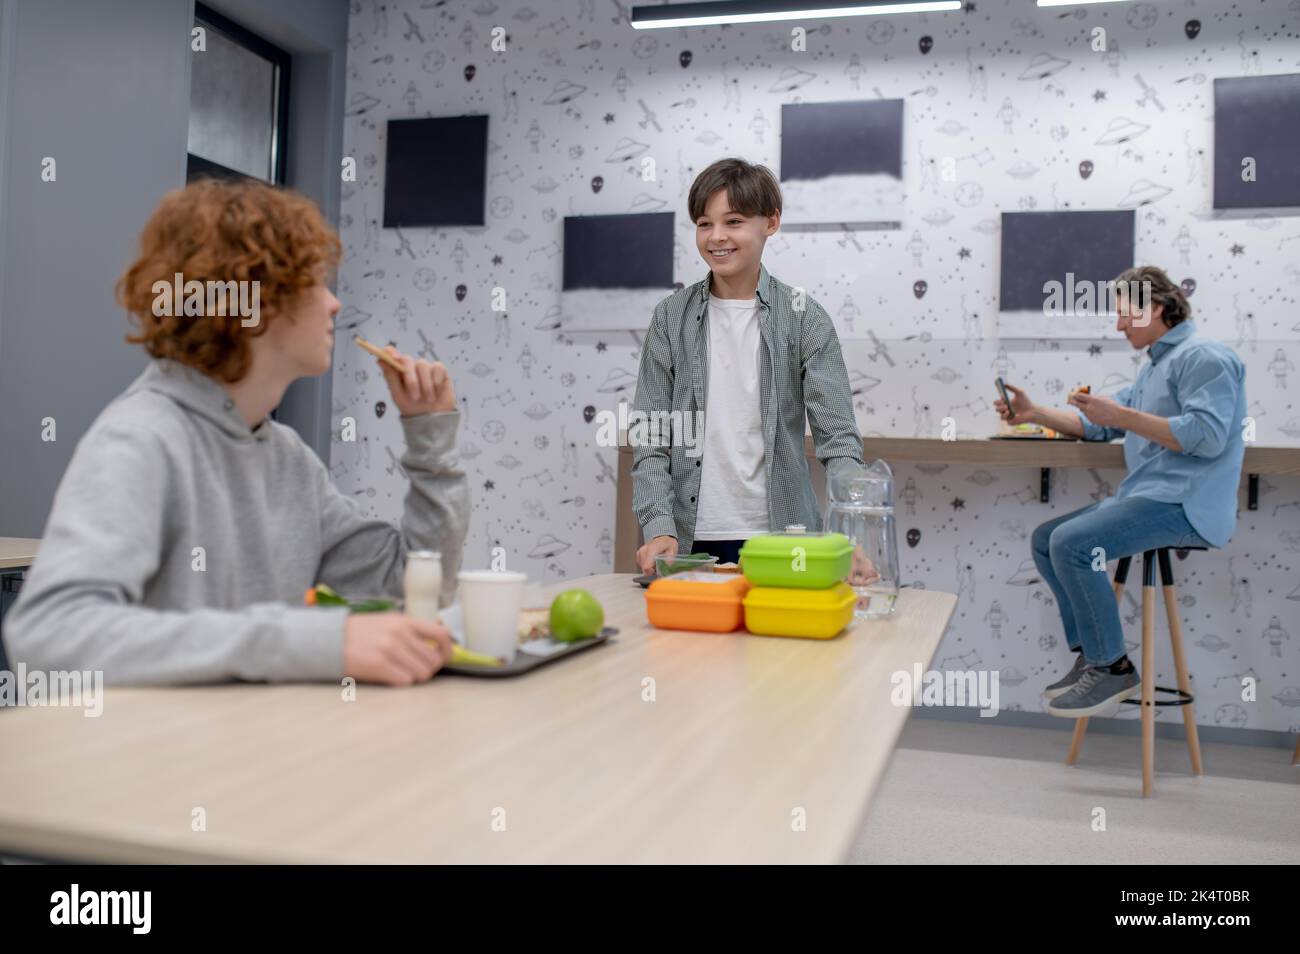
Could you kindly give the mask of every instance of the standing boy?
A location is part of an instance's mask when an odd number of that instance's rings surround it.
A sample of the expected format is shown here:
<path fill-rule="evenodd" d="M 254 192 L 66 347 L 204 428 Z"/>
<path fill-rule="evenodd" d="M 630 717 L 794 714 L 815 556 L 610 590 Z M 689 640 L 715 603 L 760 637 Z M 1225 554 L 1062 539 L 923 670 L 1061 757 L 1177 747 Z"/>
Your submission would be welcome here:
<path fill-rule="evenodd" d="M 769 169 L 734 157 L 713 163 L 694 180 L 687 201 L 699 253 L 710 268 L 704 279 L 669 296 L 657 306 L 642 351 L 634 409 L 654 419 L 679 415 L 703 424 L 702 453 L 678 440 L 633 448 L 634 508 L 646 541 L 636 556 L 642 572 L 653 572 L 655 556 L 695 551 L 716 554 L 722 562 L 735 562 L 745 538 L 798 524 L 817 530 L 821 522 L 805 456 L 805 419 L 811 426 L 816 452 L 830 479 L 864 467 L 845 364 L 832 322 L 817 301 L 771 276 L 760 262 L 765 241 L 779 229 L 782 203 L 780 187 Z"/>

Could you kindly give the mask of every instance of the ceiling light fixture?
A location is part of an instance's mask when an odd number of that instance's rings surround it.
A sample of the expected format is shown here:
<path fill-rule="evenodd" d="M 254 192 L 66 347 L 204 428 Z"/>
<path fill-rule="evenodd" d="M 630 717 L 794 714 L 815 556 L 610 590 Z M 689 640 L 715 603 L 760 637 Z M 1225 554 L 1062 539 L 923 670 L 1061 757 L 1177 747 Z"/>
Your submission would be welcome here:
<path fill-rule="evenodd" d="M 635 29 L 651 29 L 694 26 L 723 25 L 784 20 L 909 13 L 955 11 L 963 8 L 963 0 L 856 0 L 852 2 L 836 2 L 832 0 L 706 0 L 676 4 L 633 7 L 629 23 Z"/>

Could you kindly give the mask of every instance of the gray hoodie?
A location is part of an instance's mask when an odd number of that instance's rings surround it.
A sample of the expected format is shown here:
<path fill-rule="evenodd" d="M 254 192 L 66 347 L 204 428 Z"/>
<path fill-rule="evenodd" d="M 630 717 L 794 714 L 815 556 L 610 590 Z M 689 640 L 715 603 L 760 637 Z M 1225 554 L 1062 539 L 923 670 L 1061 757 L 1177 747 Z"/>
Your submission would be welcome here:
<path fill-rule="evenodd" d="M 36 561 L 4 623 L 10 662 L 36 670 L 103 670 L 106 683 L 166 684 L 239 680 L 269 681 L 334 680 L 341 678 L 345 611 L 303 607 L 304 591 L 319 581 L 348 596 L 400 596 L 407 551 L 426 547 L 443 552 L 444 599 L 453 593 L 469 517 L 469 490 L 455 450 L 459 411 L 401 418 L 407 449 L 401 461 L 411 482 L 399 528 L 364 515 L 357 501 L 333 487 L 326 467 L 292 429 L 268 419 L 250 431 L 224 389 L 214 379 L 172 361 L 154 361 L 130 387 L 104 410 L 79 443 L 58 489 Z"/>

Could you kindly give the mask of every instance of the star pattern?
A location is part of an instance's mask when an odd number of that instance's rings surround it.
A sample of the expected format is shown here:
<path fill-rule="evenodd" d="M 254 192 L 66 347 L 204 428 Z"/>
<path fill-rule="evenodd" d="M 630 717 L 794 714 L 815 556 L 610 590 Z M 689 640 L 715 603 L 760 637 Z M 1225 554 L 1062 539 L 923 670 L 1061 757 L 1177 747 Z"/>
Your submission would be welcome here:
<path fill-rule="evenodd" d="M 628 31 L 623 13 L 630 1 L 573 4 L 565 19 L 530 0 L 453 3 L 353 3 L 347 95 L 382 103 L 346 120 L 348 149 L 367 173 L 340 198 L 349 317 L 372 342 L 396 339 L 403 351 L 444 352 L 457 387 L 469 485 L 478 484 L 466 553 L 483 553 L 487 541 L 525 551 L 547 533 L 572 545 L 565 553 L 529 560 L 529 575 L 549 583 L 607 569 L 618 502 L 590 496 L 618 462 L 610 448 L 594 448 L 595 414 L 628 398 L 645 343 L 643 330 L 567 334 L 553 320 L 563 274 L 562 217 L 628 211 L 650 197 L 681 214 L 688 182 L 707 160 L 732 152 L 777 158 L 783 100 L 891 97 L 910 89 L 919 32 L 932 32 L 933 49 L 923 114 L 904 119 L 904 130 L 925 130 L 925 149 L 902 158 L 927 164 L 934 195 L 908 195 L 903 213 L 953 219 L 926 236 L 923 268 L 887 237 L 856 233 L 864 249 L 887 244 L 882 282 L 857 284 L 856 246 L 823 237 L 826 259 L 805 259 L 807 240 L 774 237 L 769 268 L 779 278 L 820 288 L 822 306 L 855 322 L 838 328 L 860 425 L 901 438 L 930 433 L 945 412 L 970 421 L 967 432 L 991 431 L 997 418 L 963 387 L 998 348 L 999 209 L 1083 209 L 1112 204 L 1146 180 L 1170 194 L 1138 210 L 1140 235 L 1188 227 L 1196 246 L 1163 245 L 1154 262 L 1200 278 L 1206 316 L 1201 332 L 1247 355 L 1258 327 L 1258 371 L 1280 345 L 1299 364 L 1300 344 L 1286 338 L 1286 273 L 1288 247 L 1272 232 L 1195 216 L 1213 179 L 1211 132 L 1189 103 L 1209 101 L 1211 77 L 1258 72 L 1287 52 L 1271 34 L 1286 16 L 1286 3 L 1242 16 L 1257 26 L 1259 61 L 1244 68 L 1232 43 L 1184 42 L 1184 12 L 1158 18 L 1176 37 L 1157 58 L 1141 50 L 1144 27 L 1118 25 L 1129 40 L 1084 71 L 1076 44 L 1026 19 L 1021 5 L 960 0 L 966 19 L 915 25 L 880 17 L 818 41 L 812 86 L 774 94 L 761 32 Z M 965 612 L 966 643 L 991 659 L 936 658 L 936 667 L 964 669 L 1014 663 L 1027 678 L 1002 701 L 1031 707 L 1063 648 L 1049 589 L 1039 584 L 1022 606 L 1033 567 L 1009 583 L 1041 513 L 1037 483 L 990 466 L 998 484 L 969 481 L 967 467 L 921 467 L 895 476 L 899 497 L 913 494 L 914 582 L 958 568 L 970 578 L 953 621 Z M 449 92 L 467 91 L 466 109 L 491 114 L 488 199 L 506 195 L 484 229 L 409 231 L 413 257 L 382 229 L 384 126 L 379 114 L 422 116 Z M 402 451 L 397 409 L 364 353 L 338 348 L 331 418 L 360 409 L 373 427 L 367 442 L 333 444 L 342 489 L 375 489 L 361 504 L 380 518 L 397 519 L 407 484 L 395 462 Z M 1146 350 L 1110 344 L 1097 337 L 1043 341 L 1011 352 L 1032 389 L 1057 403 L 1074 383 L 1130 380 L 1150 360 Z M 1223 656 L 1253 643 L 1264 659 L 1270 647 L 1216 600 L 1205 629 L 1222 631 Z M 1281 730 L 1285 722 L 1208 685 L 1203 716 L 1232 702 L 1231 724 Z M 473 33 L 495 19 L 521 31 L 509 57 L 488 61 Z M 1265 372 L 1252 400 L 1277 402 L 1268 422 L 1272 432 L 1297 413 L 1294 398 Z M 1002 633 L 1026 627 L 1016 647 L 990 642 L 978 622 L 996 598 L 1011 618 Z M 660 183 L 638 182 L 641 166 L 611 144 L 624 135 L 660 159 Z M 482 285 L 516 288 L 509 319 L 482 315 Z M 687 240 L 672 275 L 676 287 L 703 277 L 703 264 Z M 1096 487 L 1085 477 L 1059 489 L 1059 508 L 1088 504 Z M 948 194 L 937 166 L 945 153 L 956 154 L 966 192 Z M 1142 120 L 1152 131 L 1114 144 L 1104 135 L 1111 120 Z M 1256 586 L 1252 616 L 1265 620 L 1293 604 Z M 1153 100 L 1139 101 L 1146 84 L 1165 100 L 1164 118 L 1193 116 L 1157 134 Z M 1072 67 L 1027 83 L 1043 53 L 1056 53 Z M 557 83 L 586 91 L 560 106 L 542 101 Z M 1226 275 L 1242 282 L 1241 303 L 1209 287 Z M 1207 573 L 1227 566 L 1222 552 L 1190 558 Z M 1021 158 L 1039 169 L 1032 180 L 1005 173 Z M 402 37 L 403 10 L 424 30 L 424 38 Z M 1008 95 L 1017 111 L 1006 134 L 998 109 Z M 1290 640 L 1282 665 L 1300 664 L 1300 641 Z M 422 98 L 408 109 L 400 93 L 413 81 Z M 1057 25 L 1068 33 L 1090 23 L 1070 14 Z M 1276 556 L 1266 532 L 1247 543 Z M 882 324 L 867 316 L 898 313 L 910 319 Z M 929 280 L 922 302 L 913 298 L 916 279 Z M 680 143 L 684 151 L 665 176 L 665 162 Z M 393 413 L 374 426 L 378 399 Z M 858 67 L 845 71 L 847 57 L 867 51 Z M 688 69 L 677 58 L 688 48 L 695 52 Z M 477 76 L 461 78 L 468 62 L 477 61 Z"/>

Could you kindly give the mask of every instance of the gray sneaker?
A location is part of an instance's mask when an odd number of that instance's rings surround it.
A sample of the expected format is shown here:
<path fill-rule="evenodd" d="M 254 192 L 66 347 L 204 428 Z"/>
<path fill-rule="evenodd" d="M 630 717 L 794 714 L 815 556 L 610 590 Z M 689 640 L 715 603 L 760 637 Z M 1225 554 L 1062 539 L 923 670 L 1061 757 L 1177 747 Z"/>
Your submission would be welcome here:
<path fill-rule="evenodd" d="M 1050 702 L 1045 709 L 1049 714 L 1069 718 L 1084 718 L 1113 713 L 1121 701 L 1135 695 L 1140 689 L 1140 679 L 1136 668 L 1122 675 L 1111 674 L 1108 669 L 1087 667 L 1081 674 L 1073 688 Z"/>
<path fill-rule="evenodd" d="M 1053 699 L 1065 693 L 1076 684 L 1082 673 L 1088 666 L 1081 652 L 1076 652 L 1073 666 L 1067 674 L 1059 680 L 1046 687 L 1043 691 L 1043 696 L 1049 699 Z"/>

